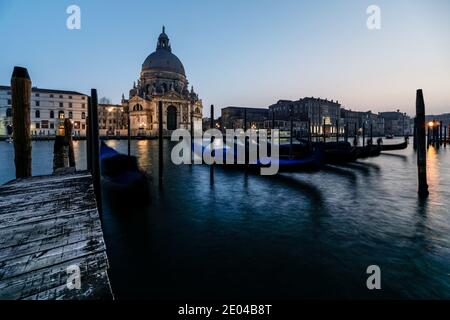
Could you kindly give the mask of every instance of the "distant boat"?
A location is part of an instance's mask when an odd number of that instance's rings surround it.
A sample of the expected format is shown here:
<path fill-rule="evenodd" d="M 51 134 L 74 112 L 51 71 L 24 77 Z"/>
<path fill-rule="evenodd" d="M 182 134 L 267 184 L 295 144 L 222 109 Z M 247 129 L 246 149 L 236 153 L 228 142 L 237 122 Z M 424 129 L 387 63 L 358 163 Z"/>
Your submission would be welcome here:
<path fill-rule="evenodd" d="M 386 139 L 394 139 L 394 135 L 388 134 L 390 135 L 386 135 Z"/>
<path fill-rule="evenodd" d="M 8 137 L 5 141 L 8 143 L 13 143 L 14 140 L 12 139 L 14 138 Z"/>
<path fill-rule="evenodd" d="M 259 169 L 263 167 L 269 167 L 272 163 L 277 163 L 279 167 L 279 171 L 291 172 L 306 171 L 313 171 L 320 170 L 323 165 L 324 155 L 323 150 L 319 149 L 319 148 L 312 150 L 303 145 L 295 144 L 292 145 L 292 153 L 289 144 L 284 144 L 279 146 L 279 155 L 278 159 L 264 158 L 258 159 L 257 163 L 242 164 L 238 164 L 237 153 L 237 144 L 235 144 L 233 157 L 234 159 L 232 164 L 225 164 L 226 162 L 227 155 L 232 152 L 231 148 L 224 147 L 215 149 L 215 152 L 223 152 L 224 166 L 232 168 L 246 168 L 250 170 Z M 207 148 L 202 146 L 201 150 L 205 151 Z M 200 150 L 199 146 L 193 150 Z M 271 150 L 270 146 L 268 146 L 268 150 Z"/>
<path fill-rule="evenodd" d="M 110 185 L 120 189 L 148 188 L 148 177 L 138 166 L 136 157 L 121 154 L 114 149 L 108 146 L 102 141 L 100 150 L 101 172 L 102 176 Z"/>
<path fill-rule="evenodd" d="M 383 151 L 402 150 L 406 149 L 408 147 L 408 143 L 409 142 L 405 141 L 403 143 L 387 145 L 381 145 L 382 152 Z"/>

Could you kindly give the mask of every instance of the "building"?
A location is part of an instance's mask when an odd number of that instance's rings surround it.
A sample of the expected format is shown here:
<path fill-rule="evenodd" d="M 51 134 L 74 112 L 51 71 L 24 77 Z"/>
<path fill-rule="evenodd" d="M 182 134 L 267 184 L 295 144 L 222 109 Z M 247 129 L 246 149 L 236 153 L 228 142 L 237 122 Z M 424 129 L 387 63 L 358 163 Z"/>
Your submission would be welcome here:
<path fill-rule="evenodd" d="M 139 80 L 133 86 L 129 93 L 129 99 L 122 98 L 122 106 L 130 111 L 131 133 L 134 136 L 154 136 L 158 135 L 159 126 L 162 125 L 165 135 L 169 134 L 174 130 L 179 128 L 190 129 L 191 123 L 191 118 L 201 126 L 202 112 L 202 103 L 192 86 L 190 92 L 188 89 L 188 82 L 183 64 L 172 52 L 170 41 L 164 27 L 157 41 L 156 51 L 149 55 L 143 63 Z M 159 124 L 158 110 L 158 106 L 160 102 L 162 103 L 163 115 L 162 114 L 163 123 Z"/>
<path fill-rule="evenodd" d="M 126 136 L 128 133 L 128 118 L 123 106 L 122 105 L 106 104 L 98 104 L 98 110 L 99 132 L 100 136 Z"/>
<path fill-rule="evenodd" d="M 380 137 L 385 135 L 385 120 L 379 114 L 375 114 L 370 111 L 365 112 L 359 111 L 353 111 L 350 109 L 341 108 L 341 122 L 345 125 L 347 125 L 348 131 L 348 136 L 355 136 L 355 128 L 357 134 L 361 135 L 364 127 L 366 130 L 366 136 L 370 135 L 370 130 L 372 130 L 372 135 Z"/>
<path fill-rule="evenodd" d="M 337 122 L 340 118 L 340 110 L 341 106 L 338 101 L 331 100 L 311 97 L 307 97 L 296 101 L 286 100 L 279 100 L 276 104 L 269 106 L 271 115 L 274 114 L 276 120 L 290 121 L 291 116 L 294 121 L 303 123 L 302 126 L 310 120 L 311 129 L 312 133 L 319 134 L 323 134 L 323 130 L 325 127 L 325 134 L 335 134 L 337 131 Z M 340 131 L 342 134 L 343 128 L 341 125 Z"/>
<path fill-rule="evenodd" d="M 221 110 L 220 127 L 225 130 L 228 129 L 235 129 L 239 128 L 244 129 L 244 122 L 245 114 L 246 112 L 247 124 L 247 128 L 250 129 L 250 128 L 259 129 L 264 128 L 264 122 L 268 119 L 269 115 L 269 110 L 264 108 L 255 108 L 243 107 L 229 106 Z"/>
<path fill-rule="evenodd" d="M 385 135 L 401 136 L 408 135 L 413 135 L 414 128 L 413 121 L 406 113 L 401 113 L 399 110 L 391 112 L 382 112 L 378 115 L 383 118 L 385 122 Z"/>
<path fill-rule="evenodd" d="M 65 118 L 71 119 L 73 124 L 73 135 L 82 137 L 86 135 L 87 97 L 87 96 L 79 92 L 62 90 L 44 89 L 32 87 L 30 118 L 31 124 L 30 130 L 33 138 L 42 138 L 53 137 L 56 135 L 59 125 L 63 122 Z M 9 86 L 0 86 L 0 137 L 6 137 L 12 134 L 12 112 L 11 89 Z"/>
<path fill-rule="evenodd" d="M 447 114 L 435 115 L 427 115 L 426 118 L 426 122 L 435 121 L 439 122 L 442 121 L 442 125 L 445 127 L 449 127 L 450 125 L 450 113 L 445 113 Z"/>

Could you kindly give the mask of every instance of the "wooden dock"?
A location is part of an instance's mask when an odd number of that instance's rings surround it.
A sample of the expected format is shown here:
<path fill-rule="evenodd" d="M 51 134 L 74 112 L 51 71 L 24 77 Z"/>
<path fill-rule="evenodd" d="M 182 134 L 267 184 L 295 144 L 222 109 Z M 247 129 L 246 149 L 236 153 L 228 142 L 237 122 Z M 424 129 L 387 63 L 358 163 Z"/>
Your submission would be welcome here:
<path fill-rule="evenodd" d="M 50 300 L 71 299 L 81 300 L 90 299 L 113 299 L 107 270 L 109 267 L 100 219 L 94 194 L 92 176 L 87 171 L 68 174 L 44 176 L 16 180 L 0 187 L 0 299 Z M 67 285 L 71 275 L 68 267 L 79 267 L 81 278 L 81 289 L 71 288 Z"/>

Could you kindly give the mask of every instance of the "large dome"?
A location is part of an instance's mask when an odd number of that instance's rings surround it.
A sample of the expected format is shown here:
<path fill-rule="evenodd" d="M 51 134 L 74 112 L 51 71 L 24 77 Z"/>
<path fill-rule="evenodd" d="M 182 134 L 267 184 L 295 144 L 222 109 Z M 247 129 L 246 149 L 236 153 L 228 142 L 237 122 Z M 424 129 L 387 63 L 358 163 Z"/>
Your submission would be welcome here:
<path fill-rule="evenodd" d="M 142 70 L 145 71 L 149 70 L 162 71 L 174 72 L 185 76 L 185 72 L 184 67 L 178 57 L 171 52 L 171 48 L 168 37 L 165 32 L 165 27 L 159 37 L 156 51 L 149 55 L 144 62 L 142 66 Z"/>
<path fill-rule="evenodd" d="M 151 70 L 166 71 L 173 72 L 181 74 L 185 76 L 185 72 L 184 67 L 178 57 L 169 51 L 162 49 L 157 49 L 156 51 L 149 55 L 145 61 L 142 66 L 142 70 Z"/>

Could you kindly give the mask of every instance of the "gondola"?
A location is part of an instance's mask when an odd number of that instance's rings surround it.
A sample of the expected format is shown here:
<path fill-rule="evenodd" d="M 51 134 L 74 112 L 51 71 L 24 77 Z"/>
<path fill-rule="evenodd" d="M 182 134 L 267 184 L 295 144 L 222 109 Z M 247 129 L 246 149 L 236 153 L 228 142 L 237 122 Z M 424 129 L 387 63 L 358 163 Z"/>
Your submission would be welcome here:
<path fill-rule="evenodd" d="M 355 161 L 359 158 L 360 154 L 360 149 L 353 147 L 350 143 L 343 141 L 337 142 L 316 142 L 311 144 L 316 148 L 321 148 L 324 153 L 324 162 L 327 164 L 342 164 Z M 300 142 L 306 143 L 306 140 L 299 139 Z"/>
<path fill-rule="evenodd" d="M 388 151 L 399 150 L 403 150 L 407 148 L 408 146 L 408 142 L 406 141 L 402 142 L 404 143 L 395 144 L 385 145 L 381 145 L 382 152 L 383 151 Z"/>
<path fill-rule="evenodd" d="M 360 154 L 359 154 L 358 158 L 363 158 L 376 157 L 380 155 L 382 150 L 381 147 L 381 145 L 365 145 L 367 146 L 360 147 L 356 147 L 359 151 Z"/>
<path fill-rule="evenodd" d="M 259 159 L 254 163 L 242 164 L 238 163 L 237 150 L 237 144 L 234 145 L 233 162 L 231 164 L 226 161 L 228 155 L 232 152 L 232 148 L 227 147 L 217 148 L 216 147 L 215 152 L 222 152 L 224 161 L 223 166 L 227 168 L 232 168 L 252 170 L 258 170 L 263 167 L 269 167 L 275 160 L 281 172 L 292 172 L 315 171 L 320 170 L 324 163 L 324 153 L 322 149 L 318 148 L 311 150 L 306 145 L 293 144 L 291 149 L 290 145 L 286 144 L 279 146 L 279 155 L 278 159 L 264 158 Z M 202 150 L 204 153 L 207 149 L 207 147 L 198 147 L 193 150 Z M 269 145 L 267 150 L 271 150 L 270 145 Z"/>
<path fill-rule="evenodd" d="M 148 183 L 148 178 L 145 172 L 142 171 L 138 166 L 136 157 L 121 154 L 114 149 L 108 146 L 102 141 L 100 151 L 101 173 L 103 178 L 107 183 L 108 187 L 125 190 L 125 189 L 134 190 L 138 189 L 142 190 L 146 190 Z"/>

